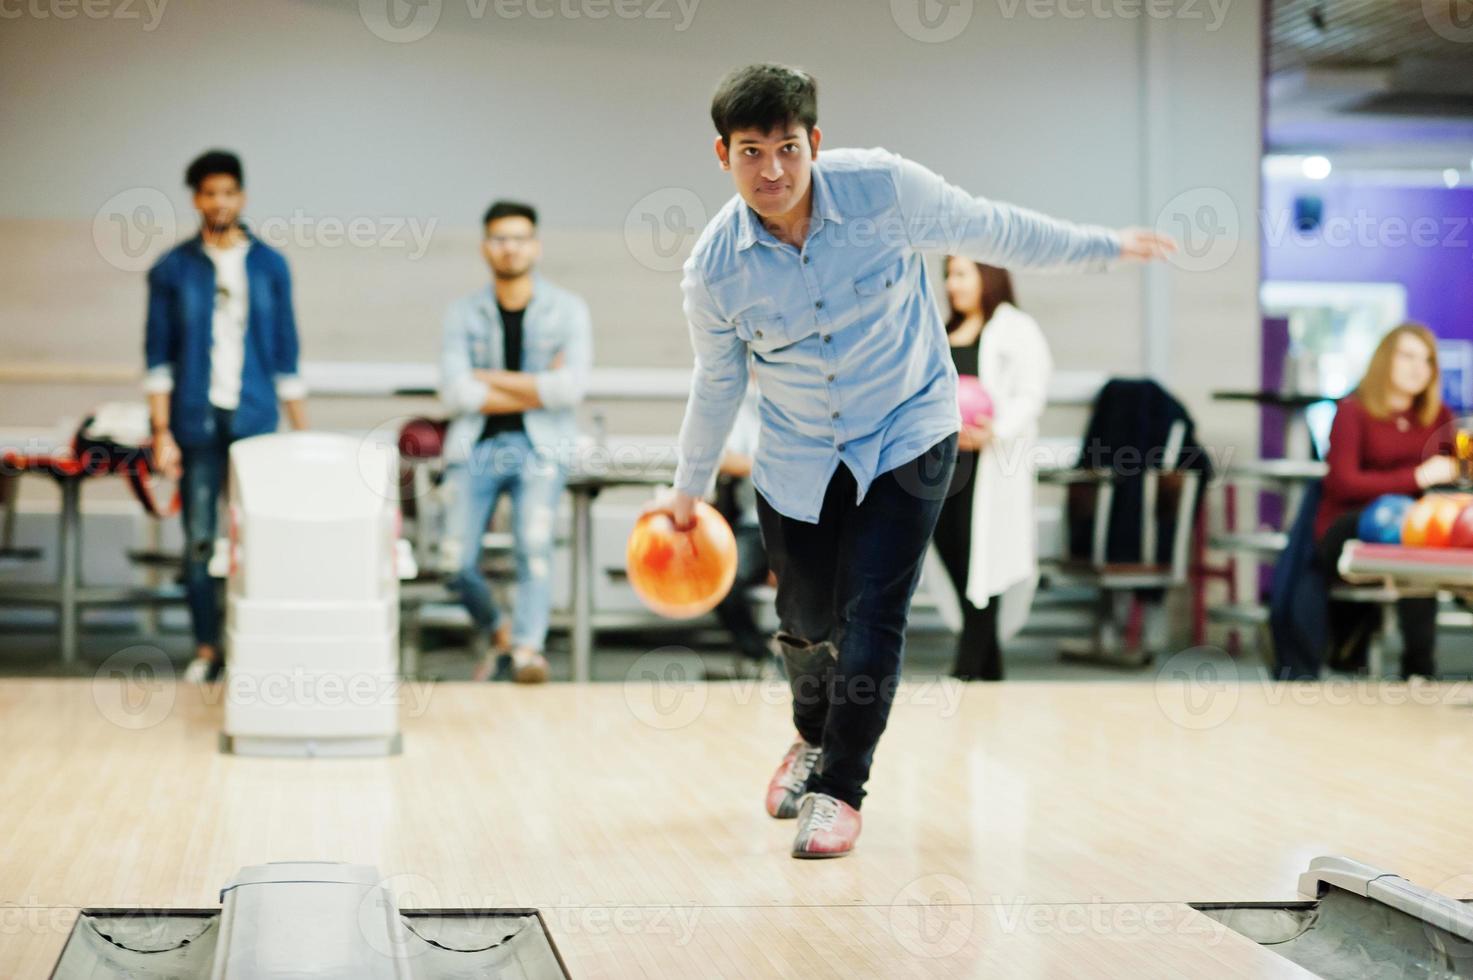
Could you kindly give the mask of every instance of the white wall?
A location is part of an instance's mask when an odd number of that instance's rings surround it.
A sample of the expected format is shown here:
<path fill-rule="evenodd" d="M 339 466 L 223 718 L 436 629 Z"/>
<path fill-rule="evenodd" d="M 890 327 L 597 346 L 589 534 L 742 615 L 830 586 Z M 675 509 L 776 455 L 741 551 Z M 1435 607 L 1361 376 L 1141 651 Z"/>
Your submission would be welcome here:
<path fill-rule="evenodd" d="M 1259 5 L 1228 0 L 1221 23 L 1206 3 L 1183 4 L 1176 17 L 1155 22 L 1166 57 L 1160 99 L 1143 99 L 1142 41 L 1151 21 L 1129 18 L 1129 0 L 1084 5 L 1070 0 L 970 0 L 926 9 L 966 20 L 955 38 L 928 44 L 908 2 L 702 0 L 689 20 L 674 0 L 621 0 L 629 19 L 592 0 L 536 0 L 535 9 L 578 12 L 539 20 L 505 0 L 283 2 L 164 4 L 158 20 L 143 2 L 101 4 L 64 21 L 62 0 L 30 0 L 0 23 L 0 252 L 0 427 L 44 427 L 105 397 L 128 393 L 139 365 L 144 292 L 140 267 L 194 221 L 181 180 L 183 165 L 206 145 L 226 145 L 243 153 L 254 221 L 294 220 L 303 228 L 286 247 L 295 275 L 305 357 L 322 360 L 430 360 L 444 303 L 484 280 L 475 250 L 477 217 L 494 195 L 530 199 L 544 212 L 545 272 L 586 295 L 594 309 L 601 365 L 678 366 L 689 362 L 675 273 L 649 267 L 650 240 L 624 230 L 680 201 L 684 246 L 731 191 L 710 153 L 709 93 L 726 68 L 762 58 L 802 64 L 820 79 L 820 121 L 828 145 L 883 145 L 922 161 L 967 189 L 1088 222 L 1155 224 L 1166 198 L 1186 192 L 1190 218 L 1204 187 L 1224 194 L 1248 231 L 1203 271 L 1169 270 L 1169 383 L 1191 403 L 1209 439 L 1246 446 L 1256 423 L 1243 409 L 1214 411 L 1204 397 L 1208 387 L 1252 385 L 1258 359 L 1256 205 L 1259 116 Z M 1060 368 L 1134 373 L 1142 369 L 1142 274 L 1134 269 L 1091 278 L 1021 276 L 1022 299 L 1048 330 Z M 385 2 L 439 20 L 421 40 L 398 44 L 376 36 Z M 610 416 L 616 430 L 673 433 L 678 421 L 671 406 L 627 406 Z M 125 255 L 116 220 L 132 221 L 138 203 L 152 203 L 159 233 L 141 256 Z M 323 422 L 364 427 L 405 407 L 375 402 L 313 406 Z M 1150 189 L 1143 180 L 1146 113 L 1165 108 L 1169 150 Z M 366 221 L 368 245 L 334 243 L 332 226 Z M 1078 430 L 1079 412 L 1051 416 L 1049 429 Z M 15 383 L 44 370 L 47 383 Z"/>

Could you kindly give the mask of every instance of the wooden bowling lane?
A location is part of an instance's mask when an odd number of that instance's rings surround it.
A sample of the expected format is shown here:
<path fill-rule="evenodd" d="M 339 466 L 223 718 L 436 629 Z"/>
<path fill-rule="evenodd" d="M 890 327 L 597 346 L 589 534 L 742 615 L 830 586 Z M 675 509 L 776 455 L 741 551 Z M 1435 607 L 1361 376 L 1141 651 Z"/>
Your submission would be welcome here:
<path fill-rule="evenodd" d="M 1141 964 L 1177 962 L 1183 975 L 1301 975 L 1269 953 L 1204 921 L 1181 902 L 1295 899 L 1296 877 L 1316 854 L 1344 853 L 1445 892 L 1473 880 L 1465 829 L 1473 785 L 1459 776 L 1473 747 L 1473 687 L 1455 682 L 1432 686 L 1232 683 L 1188 678 L 1153 683 L 963 685 L 919 682 L 904 686 L 878 757 L 858 852 L 835 862 L 796 862 L 787 857 L 793 828 L 761 812 L 762 787 L 790 737 L 785 691 L 769 684 L 628 683 L 587 686 L 417 685 L 403 688 L 405 754 L 377 760 L 265 760 L 218 754 L 219 693 L 125 679 L 0 681 L 0 734 L 13 749 L 1 774 L 0 963 L 50 964 L 64 939 L 67 910 L 94 905 L 215 907 L 218 887 L 241 865 L 301 858 L 375 863 L 408 905 L 541 907 L 576 976 L 661 974 L 754 976 L 850 974 L 900 976 L 1148 976 Z"/>

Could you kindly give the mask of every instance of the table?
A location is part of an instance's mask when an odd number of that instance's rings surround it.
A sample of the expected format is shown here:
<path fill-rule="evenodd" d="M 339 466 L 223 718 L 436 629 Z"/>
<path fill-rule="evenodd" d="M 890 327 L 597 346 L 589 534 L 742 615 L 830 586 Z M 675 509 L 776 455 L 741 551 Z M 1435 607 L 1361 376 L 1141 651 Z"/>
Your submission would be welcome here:
<path fill-rule="evenodd" d="M 1307 423 L 1303 424 L 1305 411 L 1313 405 L 1337 400 L 1326 395 L 1292 393 L 1288 394 L 1270 391 L 1214 391 L 1211 396 L 1214 400 L 1248 402 L 1264 407 L 1278 408 L 1284 411 L 1282 444 L 1285 457 L 1291 459 L 1312 459 L 1315 453 Z"/>
<path fill-rule="evenodd" d="M 591 679 L 591 658 L 593 638 L 593 590 L 595 574 L 592 523 L 592 503 L 605 488 L 625 486 L 656 487 L 670 485 L 674 472 L 666 470 L 635 470 L 627 472 L 575 471 L 568 476 L 566 486 L 573 499 L 572 583 L 573 624 L 571 629 L 573 678 L 574 682 L 585 683 Z"/>
<path fill-rule="evenodd" d="M 85 586 L 81 574 L 81 484 L 88 477 L 103 475 L 134 476 L 134 464 L 82 459 L 68 452 L 33 454 L 6 452 L 0 459 L 0 466 L 13 473 L 50 475 L 57 482 L 61 495 L 57 534 L 58 570 L 54 584 L 11 584 L 0 590 L 0 602 L 21 605 L 55 605 L 58 610 L 60 658 L 64 666 L 76 663 L 79 644 L 78 629 L 80 606 L 99 604 L 138 605 L 182 602 L 185 594 L 180 586 Z"/>

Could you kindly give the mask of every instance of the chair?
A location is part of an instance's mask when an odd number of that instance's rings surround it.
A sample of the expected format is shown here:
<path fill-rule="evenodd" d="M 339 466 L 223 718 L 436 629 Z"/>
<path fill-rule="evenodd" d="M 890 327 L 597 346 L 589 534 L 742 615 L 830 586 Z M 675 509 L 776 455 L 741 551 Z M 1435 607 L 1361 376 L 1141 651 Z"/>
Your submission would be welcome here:
<path fill-rule="evenodd" d="M 401 514 L 406 523 L 412 524 L 412 540 L 416 561 L 421 569 L 433 568 L 433 553 L 438 543 L 438 527 L 441 516 L 439 504 L 435 491 L 443 475 L 443 444 L 448 422 L 415 416 L 401 427 L 398 436 Z"/>
<path fill-rule="evenodd" d="M 1074 470 L 1040 474 L 1040 481 L 1066 485 L 1068 515 L 1071 521 L 1087 521 L 1091 529 L 1091 548 L 1087 557 L 1046 560 L 1041 563 L 1050 584 L 1081 585 L 1095 589 L 1093 635 L 1086 641 L 1066 641 L 1060 645 L 1065 657 L 1128 666 L 1145 666 L 1159 652 L 1153 638 L 1164 634 L 1164 629 L 1145 629 L 1147 616 L 1165 617 L 1164 602 L 1149 602 L 1140 595 L 1141 590 L 1172 591 L 1187 587 L 1190 546 L 1199 510 L 1199 473 L 1193 470 L 1147 470 L 1143 475 L 1140 553 L 1142 560 L 1134 562 L 1110 561 L 1106 554 L 1116 482 L 1121 478 L 1109 470 Z M 1123 631 L 1117 609 L 1126 596 L 1131 602 Z M 1169 536 L 1165 561 L 1160 560 L 1163 533 Z"/>

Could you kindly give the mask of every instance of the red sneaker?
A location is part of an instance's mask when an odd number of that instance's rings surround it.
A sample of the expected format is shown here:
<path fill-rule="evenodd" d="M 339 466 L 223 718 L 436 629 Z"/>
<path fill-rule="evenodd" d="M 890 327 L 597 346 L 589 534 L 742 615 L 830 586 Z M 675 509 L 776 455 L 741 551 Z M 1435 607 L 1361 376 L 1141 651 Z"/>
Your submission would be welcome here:
<path fill-rule="evenodd" d="M 798 815 L 799 802 L 806 789 L 806 781 L 821 756 L 821 749 L 800 739 L 791 746 L 769 783 L 766 798 L 766 809 L 770 816 L 781 819 L 792 819 Z"/>
<path fill-rule="evenodd" d="M 802 799 L 798 815 L 799 825 L 791 853 L 794 858 L 826 858 L 842 856 L 852 851 L 861 830 L 861 817 L 859 812 L 846 803 L 826 794 L 808 793 Z"/>

